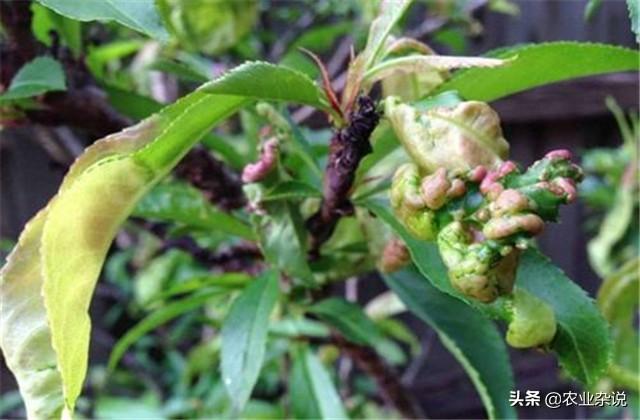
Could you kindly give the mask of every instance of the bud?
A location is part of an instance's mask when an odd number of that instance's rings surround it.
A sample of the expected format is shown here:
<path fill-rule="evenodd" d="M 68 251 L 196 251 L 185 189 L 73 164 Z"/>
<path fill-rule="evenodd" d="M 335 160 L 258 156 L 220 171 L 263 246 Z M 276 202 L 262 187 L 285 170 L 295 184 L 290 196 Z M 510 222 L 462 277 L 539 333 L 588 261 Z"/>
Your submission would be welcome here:
<path fill-rule="evenodd" d="M 276 138 L 272 138 L 264 144 L 259 160 L 255 163 L 247 164 L 244 168 L 242 174 L 242 181 L 245 183 L 252 183 L 261 181 L 276 167 L 278 156 L 278 141 Z"/>
<path fill-rule="evenodd" d="M 537 297 L 522 289 L 516 288 L 508 299 L 507 308 L 509 312 L 510 320 L 506 336 L 506 340 L 511 347 L 520 348 L 526 348 L 543 346 L 551 342 L 556 333 L 557 329 L 556 321 L 553 309 L 546 303 Z"/>
<path fill-rule="evenodd" d="M 395 272 L 410 262 L 410 255 L 406 246 L 402 240 L 394 237 L 387 242 L 383 251 L 379 264 L 380 272 L 387 273 Z"/>
<path fill-rule="evenodd" d="M 412 159 L 424 173 L 431 173 L 440 168 L 468 171 L 481 165 L 489 169 L 495 168 L 507 157 L 509 146 L 502 134 L 499 118 L 495 111 L 485 103 L 473 101 L 460 103 L 452 107 L 441 107 L 426 111 L 420 111 L 409 105 L 400 103 L 394 98 L 387 98 L 385 105 L 385 114 L 390 121 L 394 131 Z"/>

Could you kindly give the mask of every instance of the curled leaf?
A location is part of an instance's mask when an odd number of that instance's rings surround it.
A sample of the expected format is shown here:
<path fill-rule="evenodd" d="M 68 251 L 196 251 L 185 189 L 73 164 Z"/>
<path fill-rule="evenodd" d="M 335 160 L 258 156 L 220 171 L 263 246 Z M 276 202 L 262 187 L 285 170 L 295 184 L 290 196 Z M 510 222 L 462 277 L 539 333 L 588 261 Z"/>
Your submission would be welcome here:
<path fill-rule="evenodd" d="M 412 159 L 425 173 L 430 173 L 439 168 L 469 170 L 480 165 L 490 168 L 498 165 L 508 155 L 509 145 L 503 137 L 498 115 L 486 104 L 474 101 L 461 103 L 452 107 L 439 107 L 422 112 L 412 106 L 400 103 L 395 98 L 387 98 L 385 105 L 385 113 L 398 137 Z"/>

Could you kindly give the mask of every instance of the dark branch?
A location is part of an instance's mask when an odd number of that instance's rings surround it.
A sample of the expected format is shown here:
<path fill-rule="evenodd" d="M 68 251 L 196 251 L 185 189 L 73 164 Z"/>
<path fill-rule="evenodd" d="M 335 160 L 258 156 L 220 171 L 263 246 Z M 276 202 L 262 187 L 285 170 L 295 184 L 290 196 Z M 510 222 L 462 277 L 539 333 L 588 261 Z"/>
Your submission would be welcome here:
<path fill-rule="evenodd" d="M 177 166 L 175 172 L 176 176 L 186 180 L 200 190 L 210 202 L 215 204 L 225 210 L 231 210 L 243 207 L 246 203 L 246 199 L 242 190 L 242 184 L 238 175 L 219 160 L 212 155 L 202 146 L 198 146 L 191 151 Z"/>
<path fill-rule="evenodd" d="M 0 6 L 0 18 L 7 34 L 8 42 L 2 55 L 3 63 L 0 81 L 5 88 L 9 86 L 11 79 L 24 64 L 45 53 L 55 56 L 63 65 L 67 81 L 67 91 L 48 93 L 39 98 L 41 109 L 25 111 L 26 118 L 30 121 L 47 125 L 70 125 L 84 129 L 100 137 L 112 132 L 118 131 L 131 124 L 130 120 L 117 113 L 109 104 L 105 94 L 99 89 L 82 60 L 73 58 L 67 50 L 58 48 L 57 41 L 50 49 L 36 40 L 31 31 L 32 14 L 30 9 L 31 1 L 1 1 Z"/>
<path fill-rule="evenodd" d="M 259 273 L 262 269 L 262 255 L 259 249 L 255 244 L 247 242 L 240 243 L 218 252 L 214 252 L 197 244 L 193 238 L 186 236 L 174 238 L 168 238 L 167 225 L 160 223 L 154 223 L 135 218 L 132 220 L 161 239 L 163 244 L 159 252 L 162 253 L 170 249 L 178 249 L 186 252 L 193 256 L 194 259 L 207 268 L 217 268 L 227 272 L 236 272 L 240 271 L 255 274 Z"/>
<path fill-rule="evenodd" d="M 349 195 L 355 177 L 355 173 L 360 162 L 365 155 L 371 152 L 371 146 L 369 140 L 371 134 L 377 125 L 380 117 L 373 100 L 367 96 L 363 96 L 358 99 L 358 109 L 351 113 L 348 125 L 337 131 L 331 139 L 329 156 L 324 179 L 323 192 L 323 198 L 320 209 L 307 221 L 307 226 L 311 234 L 311 245 L 310 252 L 312 257 L 317 257 L 320 247 L 332 234 L 341 216 L 353 213 L 352 205 L 349 200 Z"/>
<path fill-rule="evenodd" d="M 403 386 L 399 378 L 396 374 L 381 358 L 372 348 L 355 344 L 348 341 L 340 335 L 335 334 L 332 338 L 334 343 L 355 363 L 357 367 L 374 379 L 381 395 L 385 403 L 393 407 L 405 418 L 424 418 L 421 408 L 411 396 L 411 395 Z"/>

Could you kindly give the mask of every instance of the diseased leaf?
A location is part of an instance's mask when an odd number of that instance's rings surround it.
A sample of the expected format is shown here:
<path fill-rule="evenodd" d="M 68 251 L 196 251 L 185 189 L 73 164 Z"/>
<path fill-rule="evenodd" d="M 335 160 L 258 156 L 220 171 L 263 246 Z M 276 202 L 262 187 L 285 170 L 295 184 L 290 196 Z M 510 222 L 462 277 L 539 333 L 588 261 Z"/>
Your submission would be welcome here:
<path fill-rule="evenodd" d="M 226 318 L 223 323 L 222 329 L 221 370 L 223 382 L 233 403 L 235 412 L 240 412 L 248 401 L 261 369 L 265 353 L 267 333 L 269 326 L 269 318 L 278 297 L 278 274 L 274 271 L 269 271 L 252 282 L 233 303 Z"/>
<path fill-rule="evenodd" d="M 588 385 L 593 384 L 602 374 L 607 365 L 611 346 L 605 322 L 586 293 L 536 250 L 530 249 L 522 255 L 515 286 L 521 287 L 552 306 L 558 323 L 558 331 L 550 347 L 556 352 L 563 367 L 574 377 Z M 437 289 L 470 305 L 491 317 L 505 318 L 496 305 L 483 304 L 465 297 L 452 287 L 449 280 L 446 267 L 443 263 L 436 245 L 432 242 L 422 241 L 413 238 L 395 218 L 385 203 L 369 200 L 364 205 L 383 220 L 400 236 L 407 246 L 417 268 Z"/>
<path fill-rule="evenodd" d="M 41 211 L 25 227 L 17 245 L 9 256 L 6 264 L 0 273 L 0 293 L 2 304 L 0 304 L 0 345 L 7 365 L 16 378 L 29 418 L 42 418 L 59 417 L 63 408 L 62 385 L 60 374 L 56 368 L 56 355 L 51 345 L 50 332 L 47 323 L 46 313 L 40 292 L 42 287 L 41 262 L 37 255 L 46 215 L 46 211 Z"/>
<path fill-rule="evenodd" d="M 190 227 L 200 229 L 206 229 L 210 231 L 218 231 L 237 236 L 250 240 L 254 239 L 254 235 L 249 225 L 229 214 L 218 210 L 203 197 L 201 192 L 185 183 L 177 182 L 159 184 L 145 196 L 133 211 L 133 215 L 153 220 L 168 222 L 175 221 Z"/>
<path fill-rule="evenodd" d="M 308 76 L 293 69 L 264 62 L 247 62 L 227 73 L 218 79 L 210 82 L 199 88 L 200 91 L 214 94 L 237 95 L 265 100 L 291 100 L 323 109 L 328 109 L 326 99 L 322 92 Z"/>
<path fill-rule="evenodd" d="M 59 62 L 52 58 L 47 56 L 41 56 L 25 64 L 14 76 L 7 91 L 0 95 L 0 101 L 18 99 L 37 96 L 50 91 L 62 91 L 66 89 L 66 84 L 64 72 Z"/>
<path fill-rule="evenodd" d="M 588 386 L 593 385 L 604 373 L 609 363 L 611 355 L 611 343 L 607 325 L 592 299 L 544 256 L 534 249 L 530 249 L 523 253 L 517 275 L 516 286 L 527 290 L 553 307 L 558 325 L 558 331 L 550 347 L 557 353 L 560 363 L 565 370 Z"/>
<path fill-rule="evenodd" d="M 406 305 L 409 310 L 433 328 L 438 334 L 443 344 L 461 364 L 476 388 L 486 409 L 489 418 L 516 418 L 516 413 L 508 400 L 509 392 L 515 388 L 506 347 L 495 325 L 487 318 L 477 311 L 462 302 L 439 291 L 433 286 L 413 268 L 410 268 L 384 277 L 386 283 Z"/>
<path fill-rule="evenodd" d="M 36 0 L 41 4 L 64 16 L 81 21 L 114 21 L 161 41 L 168 41 L 168 35 L 156 8 L 154 0 L 104 0 L 94 1 L 56 0 Z"/>
<path fill-rule="evenodd" d="M 153 312 L 129 330 L 114 346 L 109 358 L 108 367 L 111 371 L 115 368 L 130 346 L 136 342 L 142 337 L 151 331 L 177 317 L 202 306 L 212 297 L 224 293 L 224 290 L 208 290 L 168 304 Z"/>
<path fill-rule="evenodd" d="M 488 54 L 492 58 L 513 59 L 509 65 L 495 68 L 477 68 L 459 71 L 449 80 L 436 89 L 435 94 L 450 90 L 457 90 L 460 96 L 468 100 L 492 101 L 531 88 L 565 80 L 599 74 L 636 70 L 640 67 L 638 51 L 611 45 L 562 41 L 500 49 Z"/>
<path fill-rule="evenodd" d="M 289 382 L 290 386 L 289 394 L 292 413 L 294 418 L 305 419 L 343 419 L 348 417 L 329 374 L 325 368 L 307 346 L 295 350 L 293 357 L 293 365 Z"/>

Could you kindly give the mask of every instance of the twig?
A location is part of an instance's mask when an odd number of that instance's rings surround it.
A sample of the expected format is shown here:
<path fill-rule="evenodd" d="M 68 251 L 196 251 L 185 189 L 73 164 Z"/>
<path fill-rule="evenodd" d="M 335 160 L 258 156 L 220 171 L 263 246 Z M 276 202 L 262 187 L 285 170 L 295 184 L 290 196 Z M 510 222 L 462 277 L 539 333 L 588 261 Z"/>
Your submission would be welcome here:
<path fill-rule="evenodd" d="M 373 100 L 367 96 L 361 96 L 358 101 L 358 109 L 352 112 L 347 126 L 337 131 L 331 139 L 329 156 L 324 179 L 323 190 L 323 198 L 320 208 L 306 223 L 311 235 L 310 257 L 314 258 L 318 256 L 320 247 L 332 234 L 340 217 L 353 212 L 353 208 L 349 200 L 349 196 L 357 168 L 362 158 L 372 150 L 369 140 L 371 134 L 377 125 L 380 117 Z"/>
<path fill-rule="evenodd" d="M 186 180 L 201 191 L 210 202 L 225 210 L 231 210 L 241 208 L 247 203 L 242 188 L 242 184 L 238 175 L 210 153 L 203 146 L 198 146 L 191 151 L 178 165 L 175 170 L 176 176 Z"/>
<path fill-rule="evenodd" d="M 179 249 L 188 253 L 193 256 L 196 261 L 209 268 L 218 268 L 226 272 L 233 272 L 242 271 L 251 274 L 257 274 L 261 269 L 262 254 L 256 244 L 245 242 L 230 247 L 222 251 L 214 252 L 208 249 L 199 246 L 193 238 L 186 236 L 175 238 L 168 238 L 167 228 L 164 224 L 148 222 L 140 219 L 133 219 L 137 224 L 160 238 L 164 242 L 158 253 L 165 252 L 170 249 Z"/>
<path fill-rule="evenodd" d="M 334 334 L 332 340 L 356 365 L 359 368 L 374 379 L 378 387 L 380 393 L 385 403 L 393 407 L 405 418 L 425 418 L 420 407 L 403 386 L 395 372 L 388 366 L 374 350 L 366 346 L 359 345 L 349 342 L 340 335 Z"/>

